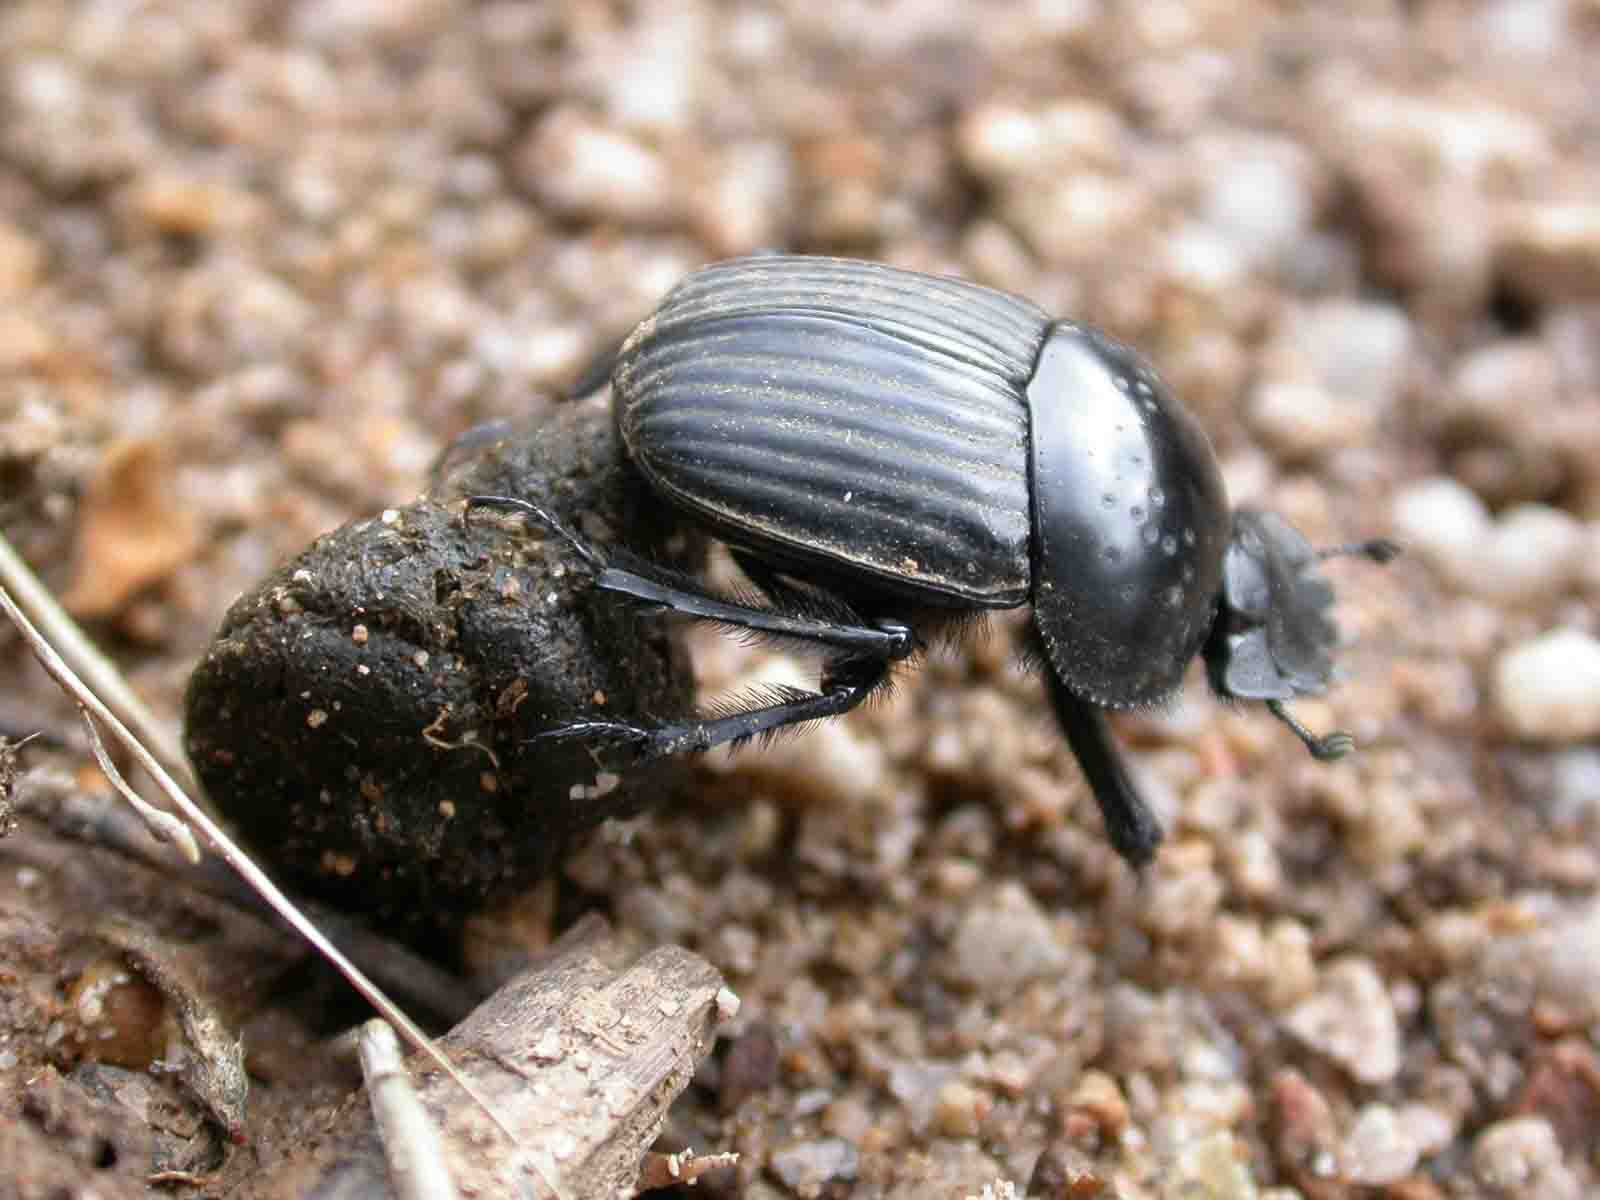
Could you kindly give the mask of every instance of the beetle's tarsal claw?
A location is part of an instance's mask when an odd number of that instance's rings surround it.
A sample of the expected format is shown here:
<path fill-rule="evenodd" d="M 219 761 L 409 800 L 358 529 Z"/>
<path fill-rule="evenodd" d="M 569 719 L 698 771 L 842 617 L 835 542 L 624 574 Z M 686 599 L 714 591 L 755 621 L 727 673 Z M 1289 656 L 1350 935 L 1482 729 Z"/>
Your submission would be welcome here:
<path fill-rule="evenodd" d="M 589 740 L 638 741 L 649 740 L 649 731 L 622 722 L 604 721 L 578 721 L 538 732 L 529 737 L 528 742 L 546 741 Z"/>
<path fill-rule="evenodd" d="M 1355 739 L 1348 732 L 1336 730 L 1319 737 L 1295 718 L 1281 701 L 1270 700 L 1266 702 L 1269 711 L 1301 740 L 1310 754 L 1319 761 L 1330 762 L 1343 758 L 1355 749 Z"/>
<path fill-rule="evenodd" d="M 604 569 L 606 564 L 599 554 L 580 538 L 571 532 L 546 510 L 524 498 L 498 495 L 475 495 L 466 497 L 462 521 L 469 522 L 472 514 L 479 509 L 494 509 L 521 514 L 560 538 L 587 564 L 597 571 Z"/>
<path fill-rule="evenodd" d="M 1364 557 L 1379 565 L 1385 565 L 1401 555 L 1404 549 L 1398 542 L 1387 538 L 1377 538 L 1361 542 L 1323 548 L 1317 551 L 1317 559 L 1324 560 L 1339 557 Z"/>

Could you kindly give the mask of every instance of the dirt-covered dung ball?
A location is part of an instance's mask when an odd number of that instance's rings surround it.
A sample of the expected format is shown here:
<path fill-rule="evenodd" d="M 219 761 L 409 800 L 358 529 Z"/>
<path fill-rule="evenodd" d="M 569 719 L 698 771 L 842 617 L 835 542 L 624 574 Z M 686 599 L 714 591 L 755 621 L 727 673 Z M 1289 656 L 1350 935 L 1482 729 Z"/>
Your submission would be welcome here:
<path fill-rule="evenodd" d="M 233 605 L 188 687 L 187 751 L 212 799 L 254 850 L 300 891 L 379 918 L 415 941 L 452 927 L 467 911 L 528 884 L 550 869 L 576 838 L 610 817 L 632 814 L 664 794 L 667 765 L 607 773 L 581 740 L 537 736 L 553 728 L 592 716 L 639 720 L 682 714 L 692 706 L 691 672 L 666 627 L 589 588 L 590 573 L 562 540 L 518 520 L 480 512 L 464 523 L 462 496 L 507 494 L 532 500 L 594 540 L 669 559 L 692 551 L 627 472 L 603 404 L 563 405 L 539 425 L 467 438 L 455 448 L 422 499 L 328 533 Z"/>

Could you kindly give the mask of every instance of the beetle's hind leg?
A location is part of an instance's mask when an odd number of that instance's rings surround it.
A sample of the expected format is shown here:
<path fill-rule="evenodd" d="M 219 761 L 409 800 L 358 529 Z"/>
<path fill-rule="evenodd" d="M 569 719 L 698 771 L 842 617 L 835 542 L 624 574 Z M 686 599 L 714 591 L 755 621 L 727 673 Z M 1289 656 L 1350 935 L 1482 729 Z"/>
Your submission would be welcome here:
<path fill-rule="evenodd" d="M 606 568 L 596 579 L 596 587 L 664 611 L 783 640 L 819 647 L 827 652 L 819 692 L 787 687 L 769 687 L 747 694 L 738 710 L 668 722 L 652 728 L 609 722 L 586 722 L 582 728 L 555 731 L 556 736 L 582 737 L 629 746 L 638 761 L 768 738 L 807 723 L 841 715 L 856 707 L 887 683 L 894 665 L 909 658 L 922 647 L 912 626 L 886 618 L 868 622 L 832 593 L 791 586 L 775 573 L 737 553 L 735 559 L 772 607 L 720 599 L 663 569 L 619 555 L 622 564 Z"/>
<path fill-rule="evenodd" d="M 741 744 L 753 739 L 770 737 L 789 727 L 842 715 L 860 704 L 887 680 L 893 663 L 890 659 L 856 656 L 829 664 L 819 693 L 784 687 L 761 692 L 770 702 L 751 708 L 723 715 L 664 723 L 653 728 L 616 721 L 579 721 L 535 736 L 539 738 L 578 739 L 628 749 L 634 763 L 689 752 L 701 752 L 728 743 Z"/>
<path fill-rule="evenodd" d="M 541 739 L 581 739 L 630 749 L 634 762 L 768 737 L 788 727 L 840 715 L 857 706 L 887 681 L 894 665 L 914 655 L 922 644 L 910 625 L 890 619 L 865 620 L 829 593 L 793 587 L 755 563 L 745 565 L 753 583 L 774 603 L 770 608 L 720 599 L 705 592 L 694 580 L 618 550 L 608 559 L 539 506 L 514 496 L 468 496 L 467 514 L 486 507 L 522 514 L 565 541 L 595 573 L 594 588 L 641 604 L 647 611 L 666 612 L 818 647 L 828 652 L 819 693 L 788 688 L 770 689 L 759 695 L 756 705 L 734 712 L 665 723 L 652 727 L 606 720 L 578 721 L 535 735 Z"/>

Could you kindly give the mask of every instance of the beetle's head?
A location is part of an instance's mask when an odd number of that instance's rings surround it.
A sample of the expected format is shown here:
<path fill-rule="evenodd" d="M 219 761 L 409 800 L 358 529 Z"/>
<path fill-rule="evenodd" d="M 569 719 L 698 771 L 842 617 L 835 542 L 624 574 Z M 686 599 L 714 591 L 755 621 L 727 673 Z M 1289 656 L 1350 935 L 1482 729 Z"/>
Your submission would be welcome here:
<path fill-rule="evenodd" d="M 1204 653 L 1208 677 L 1214 691 L 1228 700 L 1261 700 L 1298 735 L 1316 758 L 1339 758 L 1354 745 L 1348 734 L 1313 735 L 1290 716 L 1282 703 L 1295 697 L 1323 693 L 1332 679 L 1337 630 L 1329 616 L 1335 593 L 1318 568 L 1323 559 L 1344 555 L 1362 556 L 1382 564 L 1399 554 L 1399 546 L 1385 538 L 1318 551 L 1291 525 L 1275 513 L 1241 509 L 1234 514 L 1232 531 L 1224 558 L 1218 607 Z"/>

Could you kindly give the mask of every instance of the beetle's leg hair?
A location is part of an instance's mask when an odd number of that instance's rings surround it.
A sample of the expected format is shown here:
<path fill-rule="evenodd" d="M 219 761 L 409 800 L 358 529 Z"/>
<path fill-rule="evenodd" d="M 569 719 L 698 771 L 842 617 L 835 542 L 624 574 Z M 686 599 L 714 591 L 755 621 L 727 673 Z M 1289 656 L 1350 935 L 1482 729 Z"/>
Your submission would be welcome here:
<path fill-rule="evenodd" d="M 856 707 L 889 678 L 891 661 L 874 657 L 851 657 L 830 665 L 819 694 L 786 688 L 774 693 L 780 699 L 745 711 L 718 716 L 665 723 L 653 728 L 612 721 L 580 721 L 540 734 L 536 738 L 582 739 L 630 746 L 636 762 L 688 752 L 701 752 L 726 743 L 737 744 L 775 734 L 787 727 L 838 716 Z"/>
<path fill-rule="evenodd" d="M 523 498 L 497 495 L 473 495 L 467 497 L 463 518 L 464 522 L 469 520 L 473 512 L 485 508 L 514 512 L 527 517 L 564 540 L 583 561 L 596 571 L 604 571 L 606 563 L 602 556 L 584 540 L 568 530 L 548 511 Z"/>
<path fill-rule="evenodd" d="M 1387 538 L 1376 538 L 1365 541 L 1322 548 L 1317 550 L 1317 556 L 1320 561 L 1338 557 L 1364 557 L 1382 566 L 1392 561 L 1402 553 L 1402 548 L 1399 543 Z"/>
<path fill-rule="evenodd" d="M 1321 736 L 1315 734 L 1292 715 L 1280 700 L 1267 700 L 1266 704 L 1272 715 L 1287 726 L 1302 742 L 1313 757 L 1320 761 L 1328 762 L 1343 758 L 1355 748 L 1354 737 L 1346 732 L 1337 730 Z"/>
<path fill-rule="evenodd" d="M 1130 779 L 1102 709 L 1074 695 L 1052 672 L 1045 672 L 1058 720 L 1100 807 L 1108 841 L 1132 867 L 1141 868 L 1151 860 L 1164 835 L 1160 823 Z"/>

